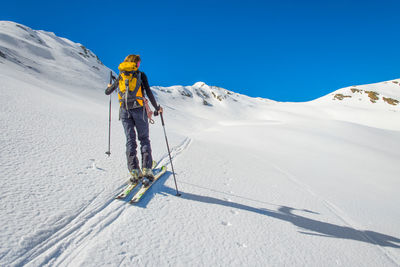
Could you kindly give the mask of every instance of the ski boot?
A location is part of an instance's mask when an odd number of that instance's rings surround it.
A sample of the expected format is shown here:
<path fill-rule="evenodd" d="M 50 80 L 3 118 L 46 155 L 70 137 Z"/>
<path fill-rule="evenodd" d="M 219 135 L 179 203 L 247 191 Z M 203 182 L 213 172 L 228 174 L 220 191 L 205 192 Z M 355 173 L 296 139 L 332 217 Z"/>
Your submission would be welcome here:
<path fill-rule="evenodd" d="M 140 170 L 141 169 L 134 169 L 129 173 L 131 174 L 130 181 L 133 183 L 139 183 L 141 176 L 142 178 L 142 174 Z"/>
<path fill-rule="evenodd" d="M 142 174 L 143 180 L 142 178 L 142 183 L 144 186 L 148 186 L 150 183 L 154 181 L 154 176 L 153 172 L 151 168 L 143 168 L 142 170 Z"/>

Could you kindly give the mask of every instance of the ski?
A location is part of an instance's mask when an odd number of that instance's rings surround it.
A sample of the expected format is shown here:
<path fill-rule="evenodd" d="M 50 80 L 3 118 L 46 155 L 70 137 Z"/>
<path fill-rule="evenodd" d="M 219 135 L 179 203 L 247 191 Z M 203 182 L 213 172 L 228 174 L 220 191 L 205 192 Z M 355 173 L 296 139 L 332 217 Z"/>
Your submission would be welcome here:
<path fill-rule="evenodd" d="M 134 183 L 130 181 L 129 182 L 129 183 L 117 197 L 116 195 L 116 199 L 123 199 L 127 197 L 137 186 L 140 183 Z M 158 162 L 154 161 L 152 163 L 152 167 L 153 171 L 154 169 L 157 165 L 157 163 Z"/>
<path fill-rule="evenodd" d="M 138 184 L 139 183 L 134 183 L 130 182 L 125 188 L 116 198 L 117 199 L 123 199 L 129 195 L 131 191 L 135 189 Z"/>
<path fill-rule="evenodd" d="M 138 192 L 134 195 L 130 201 L 130 204 L 135 204 L 139 202 L 140 200 L 151 186 L 165 173 L 167 169 L 166 166 L 162 166 L 161 169 L 156 169 L 159 171 L 154 174 L 154 179 L 151 183 L 146 186 L 142 185 L 142 186 Z"/>

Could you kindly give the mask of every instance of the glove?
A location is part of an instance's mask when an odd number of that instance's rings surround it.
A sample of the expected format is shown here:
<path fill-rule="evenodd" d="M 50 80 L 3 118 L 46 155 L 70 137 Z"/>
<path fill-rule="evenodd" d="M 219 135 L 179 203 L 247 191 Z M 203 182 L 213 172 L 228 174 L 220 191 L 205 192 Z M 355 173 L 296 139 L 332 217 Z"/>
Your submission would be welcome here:
<path fill-rule="evenodd" d="M 160 105 L 158 106 L 156 111 L 154 111 L 154 115 L 157 116 L 161 113 L 163 113 L 163 109 Z"/>

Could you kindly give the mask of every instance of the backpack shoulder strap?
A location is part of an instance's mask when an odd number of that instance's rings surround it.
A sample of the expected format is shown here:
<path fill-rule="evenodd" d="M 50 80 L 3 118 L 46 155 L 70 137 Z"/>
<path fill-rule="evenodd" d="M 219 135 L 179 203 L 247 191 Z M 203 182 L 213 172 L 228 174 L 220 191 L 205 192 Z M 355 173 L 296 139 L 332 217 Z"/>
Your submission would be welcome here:
<path fill-rule="evenodd" d="M 135 88 L 133 92 L 133 95 L 136 96 L 139 89 L 141 85 L 141 73 L 142 72 L 138 71 L 136 73 L 136 78 L 137 80 Z"/>
<path fill-rule="evenodd" d="M 115 78 L 115 83 L 117 83 L 117 85 L 122 78 L 121 74 L 120 73 L 116 79 Z"/>

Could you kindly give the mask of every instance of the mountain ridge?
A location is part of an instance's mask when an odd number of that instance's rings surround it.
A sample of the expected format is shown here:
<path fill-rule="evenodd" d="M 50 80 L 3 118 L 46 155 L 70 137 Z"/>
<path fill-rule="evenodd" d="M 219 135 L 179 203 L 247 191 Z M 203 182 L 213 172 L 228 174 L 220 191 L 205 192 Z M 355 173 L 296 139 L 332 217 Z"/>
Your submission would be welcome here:
<path fill-rule="evenodd" d="M 34 30 L 26 26 L 10 21 L 0 21 L 0 63 L 5 64 L 5 60 L 9 61 L 24 68 L 24 70 L 34 75 L 42 72 L 49 79 L 62 73 L 67 74 L 64 69 L 72 65 L 78 69 L 74 70 L 78 76 L 80 71 L 85 72 L 88 68 L 92 74 L 89 80 L 98 79 L 106 84 L 110 69 L 105 67 L 97 55 L 80 43 L 76 43 L 65 38 L 57 37 L 54 33 L 41 30 Z M 375 92 L 380 96 L 375 96 L 371 93 L 369 99 L 371 103 L 377 103 L 384 102 L 393 106 L 399 106 L 400 95 L 400 79 L 394 79 L 394 80 L 371 84 L 346 87 L 334 91 L 326 95 L 307 102 L 296 102 L 296 103 L 319 102 L 323 102 L 330 99 L 336 102 L 344 102 L 347 104 L 357 104 L 361 100 L 365 102 L 364 92 Z M 248 99 L 257 99 L 271 103 L 286 103 L 265 98 L 248 96 L 233 92 L 220 87 L 208 85 L 200 81 L 190 86 L 186 86 L 174 85 L 166 87 L 158 86 L 152 86 L 153 89 L 163 92 L 172 93 L 173 98 L 177 96 L 173 91 L 176 90 L 183 96 L 192 98 L 196 95 L 202 98 L 202 104 L 206 106 L 212 106 L 217 103 L 209 100 L 215 100 L 222 102 L 225 100 L 237 102 L 239 95 Z M 43 65 L 40 60 L 44 60 L 46 64 L 50 64 L 52 67 L 43 69 Z M 69 83 L 76 80 L 76 76 L 69 78 L 64 80 Z M 388 89 L 393 83 L 393 87 L 399 84 L 399 90 Z M 84 83 L 76 81 L 76 85 L 82 87 Z M 359 101 L 348 101 L 352 97 Z M 80 77 L 79 80 L 85 81 L 85 77 Z M 52 61 L 57 63 L 52 65 Z M 59 76 L 56 81 L 60 81 Z"/>

